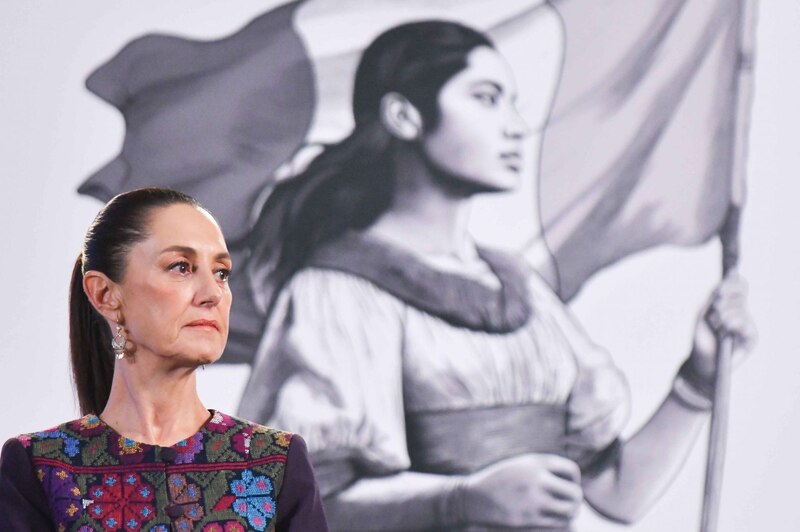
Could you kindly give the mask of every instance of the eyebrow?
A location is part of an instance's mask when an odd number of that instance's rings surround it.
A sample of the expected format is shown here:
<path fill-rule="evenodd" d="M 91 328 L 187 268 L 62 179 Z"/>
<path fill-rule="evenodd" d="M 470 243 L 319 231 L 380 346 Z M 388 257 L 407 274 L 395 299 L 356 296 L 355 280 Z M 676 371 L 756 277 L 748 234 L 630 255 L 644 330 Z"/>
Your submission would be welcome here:
<path fill-rule="evenodd" d="M 193 248 L 188 246 L 174 245 L 163 249 L 160 254 L 171 252 L 178 252 L 183 253 L 189 255 L 196 255 L 197 251 Z M 226 252 L 222 252 L 214 256 L 215 260 L 231 260 L 230 254 Z"/>
<path fill-rule="evenodd" d="M 505 92 L 504 87 L 500 84 L 492 80 L 479 80 L 471 84 L 473 88 L 475 88 L 481 85 L 489 85 L 495 89 L 501 94 Z"/>

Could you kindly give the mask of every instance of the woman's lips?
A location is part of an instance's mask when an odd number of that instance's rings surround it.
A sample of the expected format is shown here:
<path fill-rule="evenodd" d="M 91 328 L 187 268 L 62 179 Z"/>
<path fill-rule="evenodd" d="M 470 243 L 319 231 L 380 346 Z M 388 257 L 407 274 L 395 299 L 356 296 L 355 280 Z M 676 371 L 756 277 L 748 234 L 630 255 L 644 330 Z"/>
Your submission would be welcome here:
<path fill-rule="evenodd" d="M 203 319 L 199 320 L 196 320 L 186 325 L 189 327 L 205 327 L 214 328 L 215 330 L 219 330 L 219 326 L 217 322 L 213 320 L 208 320 Z"/>
<path fill-rule="evenodd" d="M 505 152 L 500 154 L 500 157 L 506 167 L 511 169 L 516 172 L 519 172 L 522 166 L 522 156 L 520 152 L 512 151 L 514 152 Z"/>

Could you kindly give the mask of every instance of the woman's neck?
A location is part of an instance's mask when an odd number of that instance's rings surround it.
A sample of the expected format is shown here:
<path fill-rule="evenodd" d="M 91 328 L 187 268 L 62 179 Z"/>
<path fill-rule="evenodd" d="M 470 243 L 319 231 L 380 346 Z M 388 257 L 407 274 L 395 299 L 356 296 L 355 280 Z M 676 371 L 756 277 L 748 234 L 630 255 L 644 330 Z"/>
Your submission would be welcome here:
<path fill-rule="evenodd" d="M 459 255 L 471 243 L 467 229 L 471 199 L 471 194 L 440 176 L 413 150 L 408 149 L 398 155 L 395 161 L 395 170 L 397 174 L 395 196 L 392 206 L 369 228 L 368 232 L 391 243 L 418 253 Z"/>
<path fill-rule="evenodd" d="M 120 434 L 135 441 L 154 445 L 169 446 L 194 434 L 210 417 L 209 411 L 204 407 L 197 393 L 194 368 L 176 368 L 168 371 L 158 368 L 145 354 L 133 354 L 130 360 L 117 361 L 109 399 L 100 417 Z"/>

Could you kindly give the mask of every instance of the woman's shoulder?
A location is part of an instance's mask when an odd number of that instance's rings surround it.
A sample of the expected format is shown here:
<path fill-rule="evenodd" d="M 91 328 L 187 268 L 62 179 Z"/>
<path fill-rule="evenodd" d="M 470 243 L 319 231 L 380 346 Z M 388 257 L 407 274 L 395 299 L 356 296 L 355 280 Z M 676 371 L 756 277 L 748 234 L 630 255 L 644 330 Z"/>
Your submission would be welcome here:
<path fill-rule="evenodd" d="M 271 314 L 273 316 L 285 316 L 291 310 L 292 319 L 302 321 L 307 317 L 313 321 L 331 325 L 363 319 L 367 316 L 380 316 L 384 318 L 401 317 L 405 303 L 402 299 L 388 290 L 374 279 L 367 278 L 357 273 L 339 269 L 317 266 L 307 266 L 294 274 L 292 278 L 282 289 Z"/>
<path fill-rule="evenodd" d="M 240 430 L 244 430 L 254 435 L 261 435 L 276 438 L 285 436 L 291 439 L 292 433 L 261 424 L 256 423 L 247 419 L 233 415 L 227 414 L 217 410 L 212 410 L 212 415 L 208 423 L 208 427 L 213 431 L 218 432 L 234 433 Z"/>
<path fill-rule="evenodd" d="M 338 299 L 345 294 L 361 298 L 373 298 L 388 295 L 381 277 L 377 274 L 371 274 L 374 270 L 366 272 L 356 268 L 351 268 L 329 264 L 311 263 L 294 273 L 283 289 L 296 294 L 313 293 L 319 298 L 331 297 Z"/>
<path fill-rule="evenodd" d="M 98 449 L 107 447 L 105 427 L 98 417 L 93 415 L 87 415 L 80 418 L 62 423 L 58 425 L 43 430 L 20 434 L 7 440 L 2 449 L 3 461 L 16 460 L 25 454 L 31 463 L 47 461 L 64 466 L 77 466 L 84 465 L 84 460 L 90 460 L 93 455 L 81 451 L 85 449 Z"/>
<path fill-rule="evenodd" d="M 51 441 L 60 440 L 70 447 L 77 444 L 80 440 L 85 440 L 99 435 L 103 430 L 104 425 L 98 416 L 91 413 L 80 418 L 68 421 L 46 429 L 38 431 L 20 434 L 10 439 L 9 442 L 14 441 L 18 441 L 25 449 L 35 449 L 36 444 L 42 444 Z"/>
<path fill-rule="evenodd" d="M 279 456 L 286 456 L 294 440 L 300 440 L 299 436 L 290 432 L 263 425 L 241 418 L 223 413 L 218 411 L 214 411 L 208 426 L 211 431 L 223 431 L 228 434 L 233 434 L 232 438 L 242 440 L 241 444 L 248 450 L 251 459 L 256 459 Z"/>

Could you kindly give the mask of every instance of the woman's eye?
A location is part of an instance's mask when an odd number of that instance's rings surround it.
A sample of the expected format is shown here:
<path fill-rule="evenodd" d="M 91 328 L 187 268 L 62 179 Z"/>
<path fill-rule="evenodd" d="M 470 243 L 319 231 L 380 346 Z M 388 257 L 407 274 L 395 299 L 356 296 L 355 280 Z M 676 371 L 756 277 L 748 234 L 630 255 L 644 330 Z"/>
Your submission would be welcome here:
<path fill-rule="evenodd" d="M 475 93 L 473 96 L 483 104 L 488 106 L 492 106 L 498 104 L 499 97 L 497 94 L 485 92 Z"/>
<path fill-rule="evenodd" d="M 181 275 L 185 275 L 191 273 L 191 266 L 188 262 L 184 261 L 180 261 L 170 265 L 169 270 L 171 271 L 175 271 Z"/>
<path fill-rule="evenodd" d="M 229 279 L 231 272 L 229 269 L 220 269 L 215 272 L 219 279 L 223 282 L 227 282 Z"/>

